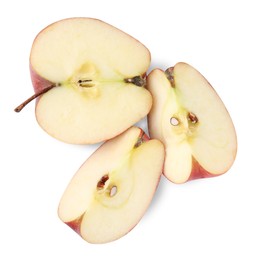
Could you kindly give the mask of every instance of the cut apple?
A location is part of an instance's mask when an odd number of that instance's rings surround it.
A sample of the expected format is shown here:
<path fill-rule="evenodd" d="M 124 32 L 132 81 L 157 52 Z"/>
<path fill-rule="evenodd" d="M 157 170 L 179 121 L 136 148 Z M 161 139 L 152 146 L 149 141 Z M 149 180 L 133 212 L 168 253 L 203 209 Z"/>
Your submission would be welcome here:
<path fill-rule="evenodd" d="M 140 128 L 132 127 L 117 137 L 106 142 L 84 163 L 75 175 L 68 186 L 61 199 L 58 212 L 60 219 L 81 235 L 82 238 L 91 243 L 106 243 L 118 239 L 130 231 L 139 221 L 148 207 L 158 185 L 162 170 L 164 159 L 164 148 L 161 142 L 157 140 L 150 140 Z"/>
<path fill-rule="evenodd" d="M 237 147 L 237 142 L 235 130 L 231 119 L 222 101 L 208 82 L 199 72 L 189 65 L 185 63 L 177 63 L 174 67 L 170 68 L 164 72 L 159 69 L 153 70 L 149 75 L 147 81 L 147 86 L 153 97 L 153 106 L 151 111 L 148 116 L 149 133 L 150 137 L 159 139 L 164 143 L 165 147 L 166 155 L 164 167 L 164 175 L 170 180 L 175 183 L 183 183 L 189 180 L 199 178 L 215 176 L 225 173 L 232 165 L 235 159 Z"/>
<path fill-rule="evenodd" d="M 32 82 L 36 94 L 14 110 L 18 113 L 26 104 L 34 98 L 39 97 L 36 107 L 36 117 L 39 124 L 48 134 L 67 143 L 82 144 L 95 143 L 109 139 L 123 132 L 148 114 L 152 104 L 152 98 L 149 92 L 144 88 L 146 72 L 150 64 L 150 54 L 147 48 L 135 39 L 116 28 L 99 20 L 87 18 L 71 18 L 56 22 L 47 27 L 39 33 L 33 44 L 30 57 L 30 65 Z"/>

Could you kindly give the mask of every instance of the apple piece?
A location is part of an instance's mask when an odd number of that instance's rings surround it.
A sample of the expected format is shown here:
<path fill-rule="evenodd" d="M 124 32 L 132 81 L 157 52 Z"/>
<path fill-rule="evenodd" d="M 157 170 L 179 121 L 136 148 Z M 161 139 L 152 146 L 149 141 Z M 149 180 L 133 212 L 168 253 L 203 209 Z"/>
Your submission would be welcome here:
<path fill-rule="evenodd" d="M 103 141 L 118 135 L 146 116 L 152 107 L 152 98 L 148 90 L 144 88 L 146 72 L 150 64 L 150 54 L 147 48 L 135 39 L 116 28 L 99 20 L 88 18 L 70 18 L 53 23 L 40 32 L 35 39 L 30 53 L 30 66 L 32 82 L 36 94 L 15 109 L 17 113 L 30 101 L 34 98 L 39 97 L 36 104 L 36 117 L 39 124 L 48 134 L 64 142 L 76 144 L 89 144 Z"/>
<path fill-rule="evenodd" d="M 153 106 L 151 111 L 148 116 L 148 124 L 150 137 L 158 139 L 165 145 L 166 157 L 164 167 L 164 175 L 171 181 L 175 183 L 183 183 L 189 180 L 200 178 L 217 176 L 226 172 L 232 165 L 236 156 L 237 145 L 236 132 L 229 114 L 220 98 L 208 82 L 196 69 L 185 63 L 180 62 L 165 72 L 159 69 L 155 69 L 148 75 L 147 82 L 147 87 L 153 97 Z"/>
<path fill-rule="evenodd" d="M 66 189 L 62 197 L 59 205 L 58 214 L 61 220 L 77 232 L 85 240 L 91 243 L 106 243 L 117 239 L 123 236 L 127 233 L 139 222 L 150 203 L 157 187 L 161 176 L 164 159 L 164 146 L 159 140 L 149 140 L 145 133 L 140 128 L 132 127 L 120 135 L 106 142 L 93 154 L 87 160 L 76 173 Z"/>

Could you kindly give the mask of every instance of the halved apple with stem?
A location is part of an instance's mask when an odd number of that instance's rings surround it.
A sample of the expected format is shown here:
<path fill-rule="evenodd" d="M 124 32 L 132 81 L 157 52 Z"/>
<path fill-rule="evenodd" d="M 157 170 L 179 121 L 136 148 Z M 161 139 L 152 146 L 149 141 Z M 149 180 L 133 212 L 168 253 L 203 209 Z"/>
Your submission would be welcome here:
<path fill-rule="evenodd" d="M 106 243 L 118 239 L 127 233 L 139 222 L 150 203 L 157 187 L 161 176 L 164 159 L 164 146 L 159 140 L 150 140 L 140 128 L 132 127 L 125 132 L 103 144 L 81 167 L 75 175 L 68 186 L 61 199 L 58 212 L 60 219 L 81 235 L 82 238 L 91 243 Z"/>
<path fill-rule="evenodd" d="M 225 173 L 231 166 L 235 159 L 237 147 L 237 142 L 235 130 L 230 116 L 221 100 L 215 91 L 208 82 L 196 69 L 185 63 L 177 63 L 175 66 L 168 69 L 164 72 L 159 69 L 153 70 L 149 75 L 147 81 L 147 87 L 150 91 L 153 97 L 153 106 L 148 118 L 149 131 L 150 137 L 159 139 L 164 143 L 165 147 L 166 155 L 164 167 L 164 175 L 170 180 L 175 183 L 183 183 L 189 180 L 199 178 L 215 176 Z"/>
<path fill-rule="evenodd" d="M 35 98 L 39 97 L 36 107 L 36 117 L 39 124 L 47 133 L 56 138 L 68 143 L 80 144 L 95 143 L 112 138 L 126 130 L 148 114 L 152 104 L 152 98 L 149 92 L 144 88 L 146 72 L 150 64 L 150 54 L 147 48 L 135 39 L 116 28 L 99 20 L 88 18 L 70 18 L 53 23 L 40 32 L 33 43 L 30 56 L 30 62 L 31 76 L 35 94 L 15 109 L 17 113 L 29 102 Z"/>

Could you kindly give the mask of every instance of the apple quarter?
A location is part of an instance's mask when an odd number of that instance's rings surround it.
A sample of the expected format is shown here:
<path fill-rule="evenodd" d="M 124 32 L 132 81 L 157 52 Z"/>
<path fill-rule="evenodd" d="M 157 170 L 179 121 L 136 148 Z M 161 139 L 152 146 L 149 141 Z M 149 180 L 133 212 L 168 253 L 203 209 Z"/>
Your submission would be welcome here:
<path fill-rule="evenodd" d="M 175 183 L 183 183 L 189 180 L 199 178 L 216 176 L 225 173 L 232 165 L 235 159 L 237 147 L 237 142 L 235 129 L 230 116 L 223 103 L 215 91 L 209 83 L 198 71 L 188 64 L 180 62 L 165 71 L 158 69 L 153 70 L 148 76 L 147 81 L 147 87 L 153 97 L 153 105 L 148 117 L 148 124 L 150 137 L 158 139 L 165 145 L 165 149 L 166 155 L 164 167 L 164 175 L 170 180 Z"/>
<path fill-rule="evenodd" d="M 117 239 L 123 236 L 127 233 L 139 222 L 149 205 L 155 192 L 161 176 L 164 157 L 164 148 L 161 142 L 157 140 L 149 140 L 143 131 L 135 126 L 120 135 L 104 143 L 81 167 L 74 176 L 65 191 L 61 199 L 59 206 L 58 213 L 61 220 L 73 229 L 85 240 L 91 243 L 106 243 Z"/>

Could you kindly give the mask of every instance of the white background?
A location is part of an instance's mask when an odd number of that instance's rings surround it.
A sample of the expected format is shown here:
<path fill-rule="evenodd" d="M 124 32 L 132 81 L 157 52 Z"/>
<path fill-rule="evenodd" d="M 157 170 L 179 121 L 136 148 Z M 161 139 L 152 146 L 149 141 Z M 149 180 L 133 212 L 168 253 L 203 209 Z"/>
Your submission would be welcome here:
<path fill-rule="evenodd" d="M 256 18 L 254 1 L 180 1 L 111 1 L 84 0 L 60 1 L 10 1 L 1 1 L 0 12 L 0 35 L 1 82 L 0 109 L 1 128 L 0 143 L 1 154 L 0 173 L 0 259 L 38 259 L 112 259 L 165 259 L 186 260 L 237 259 L 256 260 L 256 166 L 255 138 L 256 128 L 255 90 L 256 86 L 256 39 L 255 34 Z M 78 146 L 65 144 L 55 140 L 46 134 L 37 124 L 34 114 L 34 102 L 29 105 L 19 114 L 13 113 L 14 108 L 33 93 L 28 67 L 29 63 L 28 59 L 32 42 L 37 33 L 47 25 L 60 19 L 75 16 L 95 17 L 113 25 L 137 38 L 150 49 L 152 56 L 152 66 L 164 69 L 180 61 L 188 62 L 200 71 L 212 84 L 224 102 L 232 117 L 237 130 L 238 142 L 238 152 L 236 161 L 228 173 L 219 177 L 195 181 L 180 185 L 175 185 L 162 178 L 152 203 L 141 222 L 127 235 L 112 243 L 101 245 L 93 245 L 84 241 L 74 232 L 60 221 L 57 216 L 57 209 L 60 198 L 70 179 L 79 167 L 97 146 Z M 140 125 L 145 128 L 145 119 Z"/>

